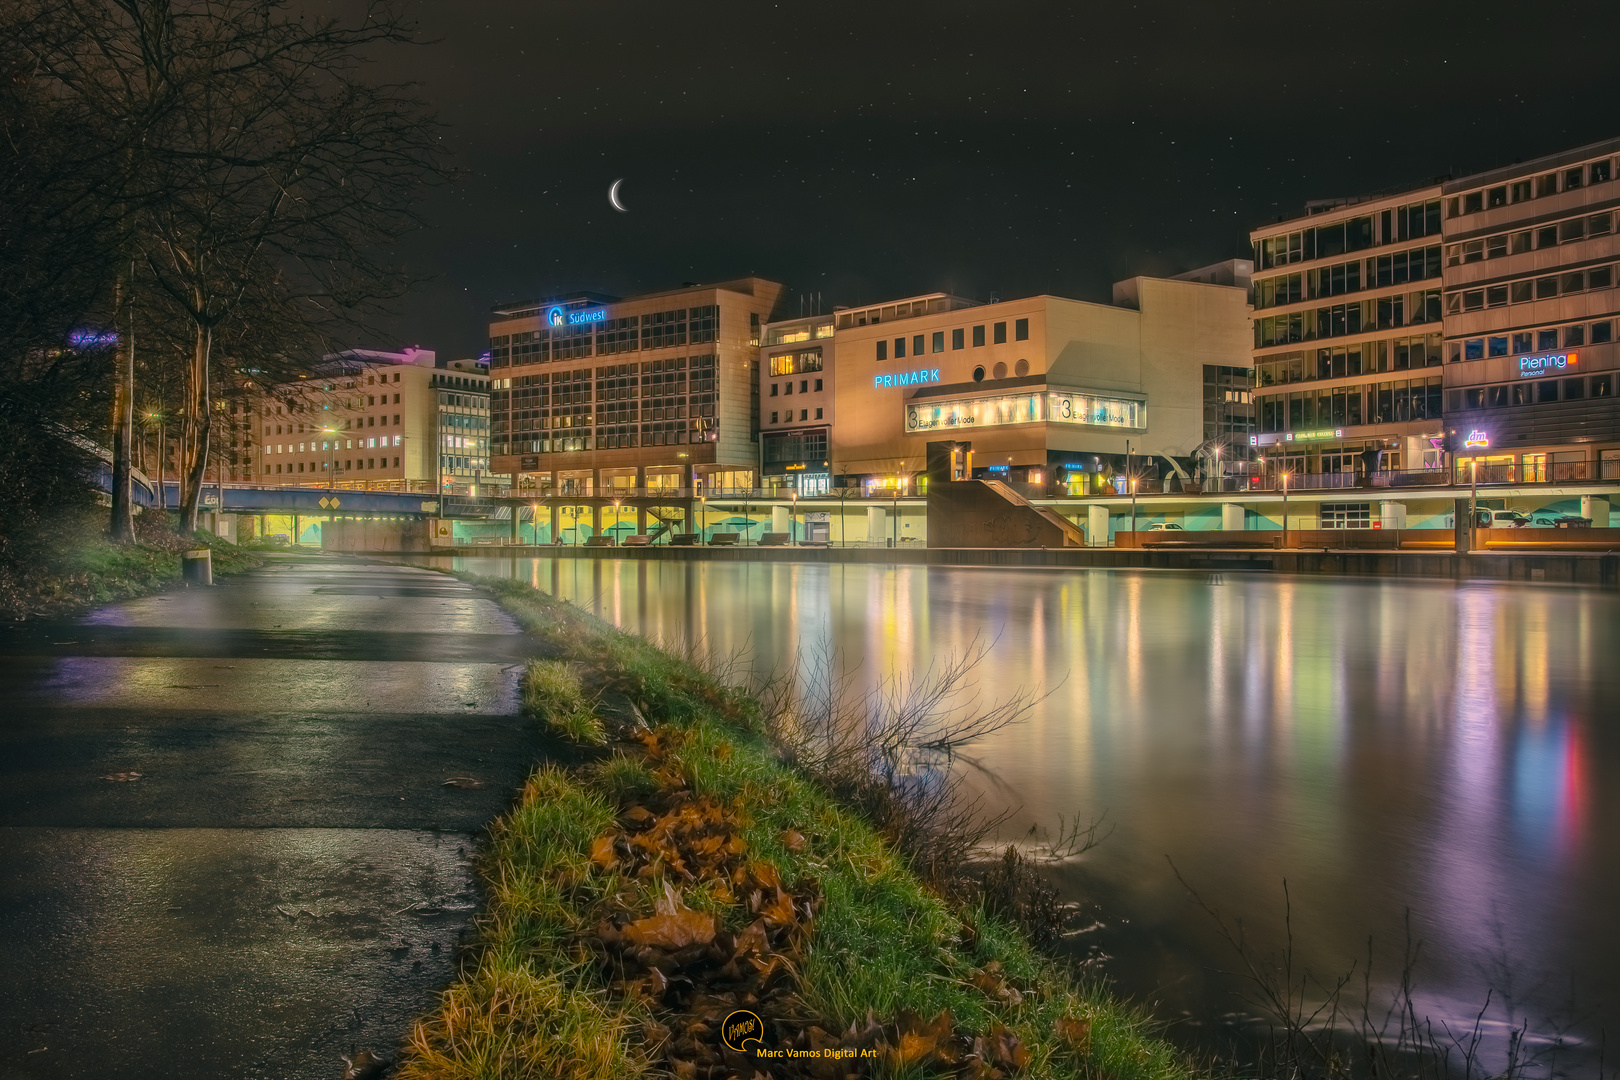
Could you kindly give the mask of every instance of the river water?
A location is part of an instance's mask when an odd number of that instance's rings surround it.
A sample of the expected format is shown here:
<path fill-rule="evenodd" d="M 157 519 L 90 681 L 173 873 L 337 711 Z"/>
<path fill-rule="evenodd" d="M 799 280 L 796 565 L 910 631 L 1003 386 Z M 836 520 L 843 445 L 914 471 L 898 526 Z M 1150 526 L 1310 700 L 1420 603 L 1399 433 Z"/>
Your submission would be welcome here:
<path fill-rule="evenodd" d="M 1415 970 L 1420 1011 L 1467 1029 L 1490 993 L 1486 1032 L 1527 1024 L 1532 1043 L 1564 1029 L 1593 1049 L 1603 1029 L 1620 1045 L 1620 594 L 1564 587 L 1244 574 L 796 564 L 456 558 L 455 568 L 515 577 L 576 602 L 623 628 L 777 671 L 798 657 L 832 649 L 866 687 L 990 644 L 977 673 L 986 699 L 1032 690 L 1046 694 L 1026 720 L 971 749 L 969 777 L 993 805 L 1014 810 L 1004 836 L 1106 814 L 1114 830 L 1105 842 L 1058 873 L 1064 889 L 1099 918 L 1074 948 L 1103 955 L 1102 968 L 1125 993 L 1196 1029 L 1243 1010 L 1228 971 L 1236 962 L 1173 869 L 1266 953 L 1283 948 L 1286 880 L 1295 967 L 1326 976 L 1364 963 L 1372 939 L 1375 986 L 1397 977 L 1407 923 L 1423 948 Z"/>

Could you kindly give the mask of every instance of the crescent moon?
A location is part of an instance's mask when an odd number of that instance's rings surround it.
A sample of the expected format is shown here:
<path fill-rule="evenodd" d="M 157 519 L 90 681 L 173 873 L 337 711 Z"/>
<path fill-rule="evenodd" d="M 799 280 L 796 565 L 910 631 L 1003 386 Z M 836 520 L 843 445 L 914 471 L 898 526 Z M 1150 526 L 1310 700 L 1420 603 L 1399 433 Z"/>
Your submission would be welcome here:
<path fill-rule="evenodd" d="M 627 208 L 620 202 L 618 195 L 618 189 L 623 182 L 622 178 L 614 181 L 610 187 L 608 195 L 610 203 L 618 212 L 627 212 Z"/>

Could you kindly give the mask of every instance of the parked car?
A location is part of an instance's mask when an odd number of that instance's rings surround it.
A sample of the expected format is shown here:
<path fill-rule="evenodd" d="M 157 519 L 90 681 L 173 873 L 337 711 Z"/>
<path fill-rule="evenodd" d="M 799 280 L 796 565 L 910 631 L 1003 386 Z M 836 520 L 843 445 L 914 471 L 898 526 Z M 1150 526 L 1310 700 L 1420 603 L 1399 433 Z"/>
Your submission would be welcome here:
<path fill-rule="evenodd" d="M 1146 531 L 1185 531 L 1182 525 L 1170 522 L 1155 522 L 1148 525 Z"/>
<path fill-rule="evenodd" d="M 1477 528 L 1491 528 L 1500 529 L 1528 527 L 1531 523 L 1531 519 L 1519 510 L 1501 510 L 1475 509 L 1475 524 Z"/>
<path fill-rule="evenodd" d="M 1545 510 L 1537 510 L 1530 515 L 1531 522 L 1534 526 L 1565 528 L 1590 527 L 1592 523 L 1592 519 L 1577 515 Z"/>

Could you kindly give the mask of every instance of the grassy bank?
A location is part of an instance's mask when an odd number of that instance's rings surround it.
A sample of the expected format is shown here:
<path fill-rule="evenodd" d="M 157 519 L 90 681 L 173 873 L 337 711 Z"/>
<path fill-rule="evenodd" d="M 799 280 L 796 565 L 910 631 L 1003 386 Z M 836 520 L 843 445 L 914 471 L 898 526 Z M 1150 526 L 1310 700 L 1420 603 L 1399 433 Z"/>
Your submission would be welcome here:
<path fill-rule="evenodd" d="M 532 663 L 525 681 L 526 709 L 582 748 L 582 766 L 544 768 L 530 779 L 516 808 L 495 823 L 481 867 L 489 893 L 475 948 L 437 1013 L 417 1024 L 397 1076 L 410 1078 L 752 1076 L 756 1065 L 720 1047 L 719 1021 L 735 1008 L 752 1009 L 766 1021 L 766 1045 L 810 1052 L 757 1067 L 771 1076 L 1117 1077 L 1121 1080 L 1167 1080 L 1191 1075 L 1188 1065 L 1140 1013 L 1061 969 L 978 905 L 954 905 L 928 890 L 873 828 L 773 756 L 756 702 L 691 666 L 526 585 L 482 578 L 527 629 L 552 645 L 559 659 Z"/>
<path fill-rule="evenodd" d="M 0 618 L 12 620 L 65 615 L 86 607 L 150 593 L 174 583 L 181 577 L 181 551 L 201 547 L 211 547 L 214 574 L 238 573 L 258 565 L 261 560 L 249 552 L 203 531 L 188 539 L 174 535 L 174 515 L 149 511 L 136 516 L 137 542 L 129 545 L 114 544 L 106 537 L 106 510 L 88 509 L 67 513 L 49 521 L 17 552 L 18 565 L 7 567 L 0 583 Z"/>

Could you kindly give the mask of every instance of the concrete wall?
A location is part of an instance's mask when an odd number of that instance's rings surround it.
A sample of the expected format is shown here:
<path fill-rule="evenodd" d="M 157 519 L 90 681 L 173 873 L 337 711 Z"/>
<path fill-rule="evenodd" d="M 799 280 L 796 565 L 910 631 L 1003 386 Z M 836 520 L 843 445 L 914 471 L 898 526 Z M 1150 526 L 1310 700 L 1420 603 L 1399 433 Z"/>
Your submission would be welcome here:
<path fill-rule="evenodd" d="M 396 552 L 424 553 L 430 550 L 429 534 L 430 520 L 391 521 L 345 520 L 325 521 L 321 534 L 322 549 L 341 551 Z"/>
<path fill-rule="evenodd" d="M 928 543 L 934 547 L 1035 547 L 1062 548 L 1067 543 L 1064 529 L 1031 507 L 1011 502 L 982 482 L 963 482 L 931 484 L 928 496 Z"/>

